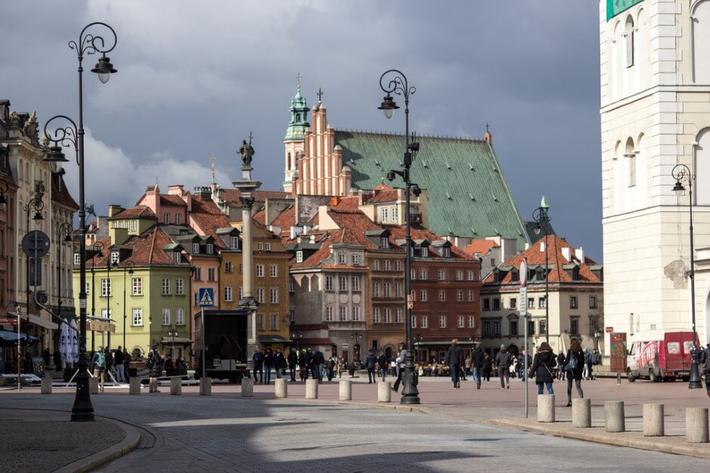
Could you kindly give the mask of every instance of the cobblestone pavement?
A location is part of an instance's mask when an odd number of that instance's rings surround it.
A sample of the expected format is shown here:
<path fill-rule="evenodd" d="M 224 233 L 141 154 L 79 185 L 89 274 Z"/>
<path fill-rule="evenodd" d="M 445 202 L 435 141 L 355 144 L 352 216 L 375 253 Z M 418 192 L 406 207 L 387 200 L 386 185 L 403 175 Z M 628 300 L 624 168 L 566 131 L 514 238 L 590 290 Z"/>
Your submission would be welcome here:
<path fill-rule="evenodd" d="M 63 412 L 40 410 L 28 410 L 13 408 L 15 398 L 4 397 L 3 407 L 0 411 L 0 432 L 2 436 L 0 443 L 0 458 L 2 462 L 0 471 L 24 473 L 51 471 L 119 443 L 125 436 L 124 430 L 112 423 L 104 421 L 89 423 L 71 423 L 68 414 Z M 36 408 L 44 407 L 44 403 L 38 398 L 25 397 L 26 401 L 21 402 Z"/>
<path fill-rule="evenodd" d="M 424 414 L 299 400 L 244 399 L 228 394 L 205 397 L 192 395 L 172 396 L 166 394 L 133 396 L 118 394 L 104 394 L 93 397 L 97 413 L 114 417 L 146 427 L 155 440 L 150 444 L 100 469 L 105 472 L 254 472 L 258 473 L 317 472 L 355 473 L 360 472 L 502 472 L 535 471 L 558 472 L 580 471 L 601 472 L 623 468 L 629 471 L 660 472 L 707 469 L 708 461 L 685 457 L 593 444 L 538 435 Z M 70 396 L 56 395 L 41 397 L 24 394 L 0 398 L 6 405 L 10 403 L 19 407 L 70 408 Z"/>

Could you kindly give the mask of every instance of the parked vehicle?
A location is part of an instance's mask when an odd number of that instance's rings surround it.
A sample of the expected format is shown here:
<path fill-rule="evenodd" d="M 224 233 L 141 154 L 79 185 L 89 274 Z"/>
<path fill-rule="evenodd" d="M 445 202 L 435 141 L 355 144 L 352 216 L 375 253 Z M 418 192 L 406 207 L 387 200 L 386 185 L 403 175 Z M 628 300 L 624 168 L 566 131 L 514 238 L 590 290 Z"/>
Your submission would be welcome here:
<path fill-rule="evenodd" d="M 206 375 L 215 379 L 226 379 L 233 383 L 239 383 L 246 372 L 247 362 L 247 323 L 248 311 L 238 309 L 229 311 L 205 311 L 205 319 Z"/>
<path fill-rule="evenodd" d="M 690 374 L 691 357 L 690 352 L 693 345 L 693 332 L 670 332 L 664 334 L 662 340 L 637 341 L 631 342 L 627 357 L 627 375 L 630 382 L 634 381 L 638 378 L 648 378 L 651 382 L 662 381 L 673 381 L 678 378 L 688 381 Z"/>

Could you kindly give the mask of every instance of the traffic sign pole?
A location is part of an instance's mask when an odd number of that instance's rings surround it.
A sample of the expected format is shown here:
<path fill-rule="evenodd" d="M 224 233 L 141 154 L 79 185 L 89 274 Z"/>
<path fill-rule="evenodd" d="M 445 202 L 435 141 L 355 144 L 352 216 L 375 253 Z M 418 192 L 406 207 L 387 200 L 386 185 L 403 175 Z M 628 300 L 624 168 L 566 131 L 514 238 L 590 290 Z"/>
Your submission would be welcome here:
<path fill-rule="evenodd" d="M 524 385 L 524 413 L 526 419 L 529 415 L 529 396 L 528 367 L 528 362 L 529 350 L 528 346 L 529 328 L 529 319 L 527 307 L 527 263 L 525 258 L 521 263 L 519 272 L 520 288 L 520 297 L 521 301 L 519 306 L 522 310 L 523 314 L 524 330 L 524 371 L 523 375 Z"/>

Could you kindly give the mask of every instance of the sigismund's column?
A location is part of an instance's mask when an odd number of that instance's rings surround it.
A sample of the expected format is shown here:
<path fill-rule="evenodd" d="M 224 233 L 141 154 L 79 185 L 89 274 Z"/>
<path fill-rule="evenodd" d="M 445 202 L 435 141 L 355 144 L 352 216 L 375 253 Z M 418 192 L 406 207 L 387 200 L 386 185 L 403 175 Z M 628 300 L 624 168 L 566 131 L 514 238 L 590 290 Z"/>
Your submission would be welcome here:
<path fill-rule="evenodd" d="M 252 211 L 254 203 L 254 192 L 261 186 L 261 182 L 252 180 L 252 159 L 254 152 L 252 145 L 252 136 L 250 132 L 248 143 L 245 139 L 239 151 L 242 161 L 242 172 L 241 179 L 233 182 L 234 187 L 240 191 L 240 197 L 242 208 L 242 252 L 243 274 L 242 297 L 239 302 L 239 308 L 248 310 L 247 329 L 247 367 L 251 373 L 253 369 L 253 355 L 257 346 L 256 315 L 258 304 L 253 295 L 253 282 L 254 272 L 252 242 Z"/>

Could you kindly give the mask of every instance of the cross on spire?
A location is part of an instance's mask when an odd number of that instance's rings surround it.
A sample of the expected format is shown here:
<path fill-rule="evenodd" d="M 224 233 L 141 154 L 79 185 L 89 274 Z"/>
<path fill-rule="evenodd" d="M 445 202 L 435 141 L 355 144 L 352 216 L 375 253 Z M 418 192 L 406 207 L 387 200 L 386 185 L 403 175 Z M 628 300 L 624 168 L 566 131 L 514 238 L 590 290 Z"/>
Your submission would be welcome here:
<path fill-rule="evenodd" d="M 297 75 L 297 91 L 300 92 L 301 92 L 301 84 L 302 76 L 300 72 L 298 72 Z"/>
<path fill-rule="evenodd" d="M 319 103 L 320 102 L 322 102 L 322 100 L 323 92 L 321 88 L 319 88 L 317 94 Z"/>
<path fill-rule="evenodd" d="M 489 125 L 490 124 L 486 123 L 486 131 L 488 134 L 489 130 Z"/>

